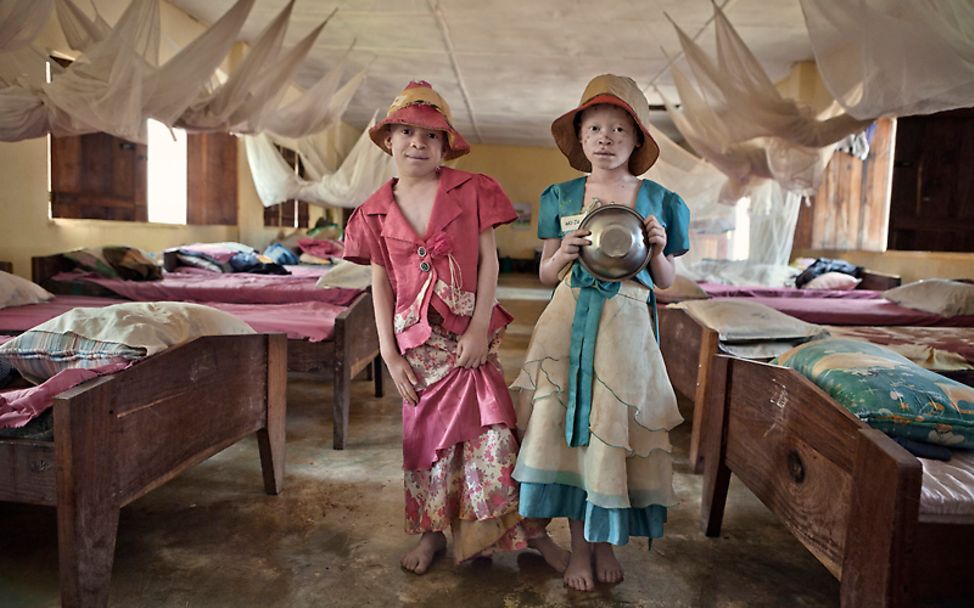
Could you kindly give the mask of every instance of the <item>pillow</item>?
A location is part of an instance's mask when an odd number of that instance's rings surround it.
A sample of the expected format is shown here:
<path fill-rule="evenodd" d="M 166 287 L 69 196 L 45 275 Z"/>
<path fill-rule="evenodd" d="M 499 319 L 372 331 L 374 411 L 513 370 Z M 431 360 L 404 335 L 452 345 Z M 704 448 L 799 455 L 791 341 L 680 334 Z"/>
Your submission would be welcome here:
<path fill-rule="evenodd" d="M 708 300 L 696 300 L 678 303 L 670 306 L 684 309 L 701 324 L 718 332 L 720 340 L 724 342 L 742 342 L 764 340 L 807 340 L 826 333 L 823 327 L 805 322 L 746 298 L 721 298 Z"/>
<path fill-rule="evenodd" d="M 832 271 L 824 273 L 812 279 L 803 285 L 803 289 L 842 290 L 853 290 L 862 280 L 846 273 Z"/>
<path fill-rule="evenodd" d="M 52 294 L 37 284 L 10 273 L 0 271 L 0 308 L 19 306 L 44 302 L 53 298 Z"/>
<path fill-rule="evenodd" d="M 974 315 L 974 285 L 962 282 L 943 279 L 926 279 L 897 287 L 884 291 L 882 295 L 887 299 L 905 307 L 932 313 L 945 317 L 950 317 L 962 315 Z"/>
<path fill-rule="evenodd" d="M 61 255 L 74 263 L 78 267 L 84 270 L 90 271 L 106 278 L 119 278 L 118 273 L 105 258 L 101 248 L 87 248 L 85 249 L 79 249 L 63 253 Z"/>
<path fill-rule="evenodd" d="M 952 447 L 974 448 L 974 388 L 921 368 L 901 355 L 876 344 L 847 338 L 829 338 L 803 344 L 780 356 L 777 363 L 794 369 L 808 378 L 828 393 L 840 404 L 866 423 L 892 436 Z"/>
<path fill-rule="evenodd" d="M 680 274 L 676 274 L 673 283 L 670 287 L 664 289 L 656 288 L 655 290 L 658 296 L 667 301 L 672 302 L 693 299 L 706 299 L 710 297 L 696 282 L 685 276 Z"/>
<path fill-rule="evenodd" d="M 355 289 L 364 289 L 369 287 L 371 283 L 371 267 L 367 265 L 361 265 L 342 260 L 339 260 L 332 269 L 328 270 L 316 283 L 316 288 L 328 288 L 333 287 Z"/>
<path fill-rule="evenodd" d="M 244 322 L 225 312 L 204 305 L 174 302 L 129 302 L 100 308 L 76 308 L 44 323 L 0 346 L 0 354 L 27 379 L 39 383 L 65 369 L 99 367 L 116 361 L 138 359 L 205 335 L 251 334 L 255 332 Z"/>

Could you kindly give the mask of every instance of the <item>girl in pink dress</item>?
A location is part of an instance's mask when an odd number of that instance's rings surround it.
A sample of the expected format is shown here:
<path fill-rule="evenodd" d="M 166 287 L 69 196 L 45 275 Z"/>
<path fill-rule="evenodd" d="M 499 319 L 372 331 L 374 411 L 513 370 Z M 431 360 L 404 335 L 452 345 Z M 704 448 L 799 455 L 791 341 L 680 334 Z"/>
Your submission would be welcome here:
<path fill-rule="evenodd" d="M 487 176 L 441 167 L 439 163 L 469 153 L 469 145 L 452 125 L 449 107 L 427 82 L 411 82 L 394 101 L 384 119 L 369 131 L 371 140 L 394 158 L 399 176 L 383 185 L 353 213 L 346 228 L 344 258 L 355 263 L 371 265 L 373 298 L 381 355 L 403 400 L 403 438 L 406 532 L 422 535 L 416 546 L 402 557 L 402 567 L 419 574 L 426 572 L 434 556 L 446 547 L 445 529 L 451 528 L 456 562 L 502 550 L 515 550 L 530 546 L 540 550 L 548 562 L 563 571 L 569 555 L 550 540 L 541 524 L 526 525 L 518 514 L 518 487 L 511 477 L 518 453 L 513 406 L 496 354 L 503 329 L 513 319 L 495 300 L 498 264 L 493 228 L 517 219 L 510 201 L 497 182 Z"/>

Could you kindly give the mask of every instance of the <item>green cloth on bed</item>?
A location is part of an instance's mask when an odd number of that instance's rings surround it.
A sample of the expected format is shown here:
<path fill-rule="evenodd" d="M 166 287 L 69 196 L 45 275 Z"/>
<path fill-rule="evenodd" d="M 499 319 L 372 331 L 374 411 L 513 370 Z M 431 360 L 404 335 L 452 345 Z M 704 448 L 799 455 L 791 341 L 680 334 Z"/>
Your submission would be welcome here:
<path fill-rule="evenodd" d="M 861 420 L 889 435 L 951 447 L 974 448 L 974 388 L 922 368 L 895 352 L 875 344 L 847 338 L 829 338 L 803 344 L 779 356 L 775 363 L 794 369 L 810 379 Z"/>

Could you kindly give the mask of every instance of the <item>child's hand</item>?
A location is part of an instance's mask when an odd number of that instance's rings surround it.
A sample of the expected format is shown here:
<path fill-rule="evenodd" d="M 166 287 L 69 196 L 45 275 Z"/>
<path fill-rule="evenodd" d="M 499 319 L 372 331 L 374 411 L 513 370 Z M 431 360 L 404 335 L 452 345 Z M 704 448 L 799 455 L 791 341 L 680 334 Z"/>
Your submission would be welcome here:
<path fill-rule="evenodd" d="M 651 256 L 655 257 L 663 252 L 667 243 L 667 238 L 665 229 L 654 215 L 648 215 L 643 222 L 644 229 L 648 243 L 651 249 Z"/>
<path fill-rule="evenodd" d="M 457 366 L 463 368 L 471 369 L 481 366 L 486 362 L 488 353 L 488 345 L 486 331 L 478 328 L 469 327 L 459 339 L 456 351 L 457 361 Z"/>
<path fill-rule="evenodd" d="M 385 361 L 397 390 L 404 400 L 415 406 L 418 402 L 418 397 L 415 388 L 417 381 L 415 373 L 406 359 L 401 355 L 397 353 L 388 357 L 384 357 Z"/>
<path fill-rule="evenodd" d="M 565 259 L 569 261 L 577 259 L 579 255 L 579 247 L 591 245 L 591 241 L 585 237 L 590 235 L 591 231 L 583 229 L 579 229 L 569 233 L 562 238 L 558 253 Z"/>

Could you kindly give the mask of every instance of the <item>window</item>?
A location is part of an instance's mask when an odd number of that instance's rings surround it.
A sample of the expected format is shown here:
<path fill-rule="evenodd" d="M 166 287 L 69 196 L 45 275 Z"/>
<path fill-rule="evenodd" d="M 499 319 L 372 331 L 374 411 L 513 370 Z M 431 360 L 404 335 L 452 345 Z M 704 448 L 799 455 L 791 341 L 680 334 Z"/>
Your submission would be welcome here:
<path fill-rule="evenodd" d="M 169 129 L 161 123 L 150 119 L 148 124 L 147 194 L 148 222 L 178 224 L 186 224 L 187 216 L 187 159 L 186 132 L 181 129 Z"/>
<path fill-rule="evenodd" d="M 264 213 L 264 226 L 277 226 L 295 228 L 307 228 L 309 224 L 309 206 L 307 202 L 293 199 L 265 208 Z M 301 161 L 295 151 L 279 146 L 275 146 L 284 159 L 293 169 L 296 175 L 303 176 L 304 172 Z"/>
<path fill-rule="evenodd" d="M 160 123 L 148 120 L 148 145 L 138 144 L 104 133 L 93 133 L 79 136 L 49 137 L 49 159 L 50 217 L 67 218 L 186 224 L 237 225 L 237 139 L 226 133 L 188 133 L 179 129 L 170 130 Z M 66 67 L 70 60 L 52 56 L 47 66 L 49 81 L 52 61 Z"/>
<path fill-rule="evenodd" d="M 51 217 L 126 221 L 233 225 L 237 224 L 237 143 L 235 137 L 224 133 L 193 133 L 173 136 L 164 126 L 150 123 L 150 147 L 102 133 L 50 138 Z"/>

